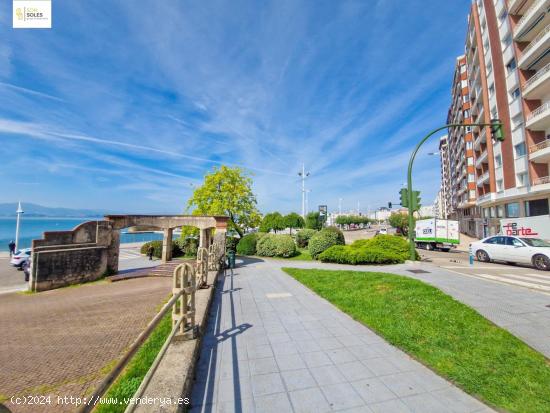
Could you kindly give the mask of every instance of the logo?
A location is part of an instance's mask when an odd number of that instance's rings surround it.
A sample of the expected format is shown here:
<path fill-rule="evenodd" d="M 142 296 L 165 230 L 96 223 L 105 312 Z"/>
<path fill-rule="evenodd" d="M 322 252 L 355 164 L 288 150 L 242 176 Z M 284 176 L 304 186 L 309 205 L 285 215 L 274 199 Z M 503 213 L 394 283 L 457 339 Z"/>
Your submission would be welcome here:
<path fill-rule="evenodd" d="M 51 0 L 13 0 L 13 28 L 52 28 L 51 4 Z"/>
<path fill-rule="evenodd" d="M 503 225 L 503 229 L 506 235 L 511 236 L 534 236 L 538 235 L 538 233 L 533 231 L 531 228 L 527 227 L 518 227 L 518 223 L 508 223 L 510 224 Z"/>

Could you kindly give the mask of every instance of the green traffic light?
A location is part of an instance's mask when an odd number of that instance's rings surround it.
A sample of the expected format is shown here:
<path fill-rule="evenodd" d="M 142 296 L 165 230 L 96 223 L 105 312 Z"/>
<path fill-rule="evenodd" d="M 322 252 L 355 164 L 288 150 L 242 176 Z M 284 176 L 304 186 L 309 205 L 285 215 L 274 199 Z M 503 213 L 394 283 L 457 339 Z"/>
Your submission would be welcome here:
<path fill-rule="evenodd" d="M 493 139 L 500 142 L 505 141 L 503 129 L 503 125 L 500 119 L 492 119 L 491 122 L 491 132 Z"/>

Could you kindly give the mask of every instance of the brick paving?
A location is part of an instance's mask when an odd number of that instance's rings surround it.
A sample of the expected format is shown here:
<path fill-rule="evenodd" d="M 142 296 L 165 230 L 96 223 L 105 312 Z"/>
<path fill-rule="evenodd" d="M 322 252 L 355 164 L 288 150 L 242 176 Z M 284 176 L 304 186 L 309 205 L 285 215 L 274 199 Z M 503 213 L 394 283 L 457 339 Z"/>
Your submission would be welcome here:
<path fill-rule="evenodd" d="M 89 395 L 105 375 L 101 370 L 119 358 L 152 318 L 171 291 L 171 279 L 154 277 L 130 280 L 114 283 L 105 282 L 55 290 L 30 295 L 18 294 L 0 295 L 0 367 L 0 395 L 8 398 L 13 395 L 23 395 L 82 396 Z M 7 402 L 5 406 L 14 412 L 52 412 L 75 411 L 75 406 L 41 406 L 37 411 L 36 406 L 14 406 Z"/>
<path fill-rule="evenodd" d="M 488 412 L 492 410 L 443 379 L 390 344 L 363 325 L 357 322 L 283 272 L 279 267 L 281 263 L 273 261 L 248 260 L 246 264 L 220 280 L 213 303 L 197 369 L 196 380 L 191 396 L 192 412 L 275 412 L 318 413 L 335 411 L 358 412 Z"/>

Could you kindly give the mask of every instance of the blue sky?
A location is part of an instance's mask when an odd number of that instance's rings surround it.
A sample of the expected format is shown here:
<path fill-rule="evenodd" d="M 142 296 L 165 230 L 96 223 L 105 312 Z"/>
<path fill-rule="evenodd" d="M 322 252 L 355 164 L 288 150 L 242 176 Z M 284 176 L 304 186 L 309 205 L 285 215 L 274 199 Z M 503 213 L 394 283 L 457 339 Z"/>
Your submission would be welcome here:
<path fill-rule="evenodd" d="M 456 56 L 462 54 L 469 1 L 415 0 L 311 1 L 287 0 L 259 1 L 53 0 L 53 30 L 15 30 L 11 28 L 11 1 L 0 2 L 0 203 L 21 200 L 52 206 L 110 209 L 115 211 L 181 213 L 192 190 L 206 172 L 221 164 L 241 165 L 252 173 L 260 210 L 300 211 L 301 203 L 300 183 L 297 174 L 303 161 L 311 174 L 306 186 L 311 189 L 309 205 L 328 204 L 331 211 L 337 208 L 339 198 L 343 198 L 344 209 L 378 207 L 397 200 L 411 149 L 426 132 L 445 123 L 450 97 L 450 85 Z M 426 204 L 434 199 L 439 183 L 439 160 L 426 154 L 437 149 L 437 138 L 418 155 L 414 178 Z"/>

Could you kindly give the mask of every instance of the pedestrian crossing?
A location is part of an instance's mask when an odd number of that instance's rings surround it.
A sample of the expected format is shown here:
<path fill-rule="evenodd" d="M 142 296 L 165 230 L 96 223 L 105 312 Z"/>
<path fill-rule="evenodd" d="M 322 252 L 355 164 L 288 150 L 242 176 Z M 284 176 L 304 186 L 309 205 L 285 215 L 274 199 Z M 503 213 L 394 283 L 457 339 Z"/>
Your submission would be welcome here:
<path fill-rule="evenodd" d="M 129 259 L 133 259 L 141 257 L 144 257 L 144 255 L 141 255 L 139 250 L 137 249 L 121 249 L 119 253 L 119 259 L 122 260 Z"/>
<path fill-rule="evenodd" d="M 476 272 L 483 269 L 502 270 L 501 268 L 491 267 L 471 267 L 445 266 L 446 269 L 461 269 L 465 272 L 460 272 L 460 274 L 474 277 L 499 282 L 514 285 L 545 292 L 550 293 L 550 273 L 547 275 L 543 273 L 506 273 L 490 274 L 486 272 Z"/>

